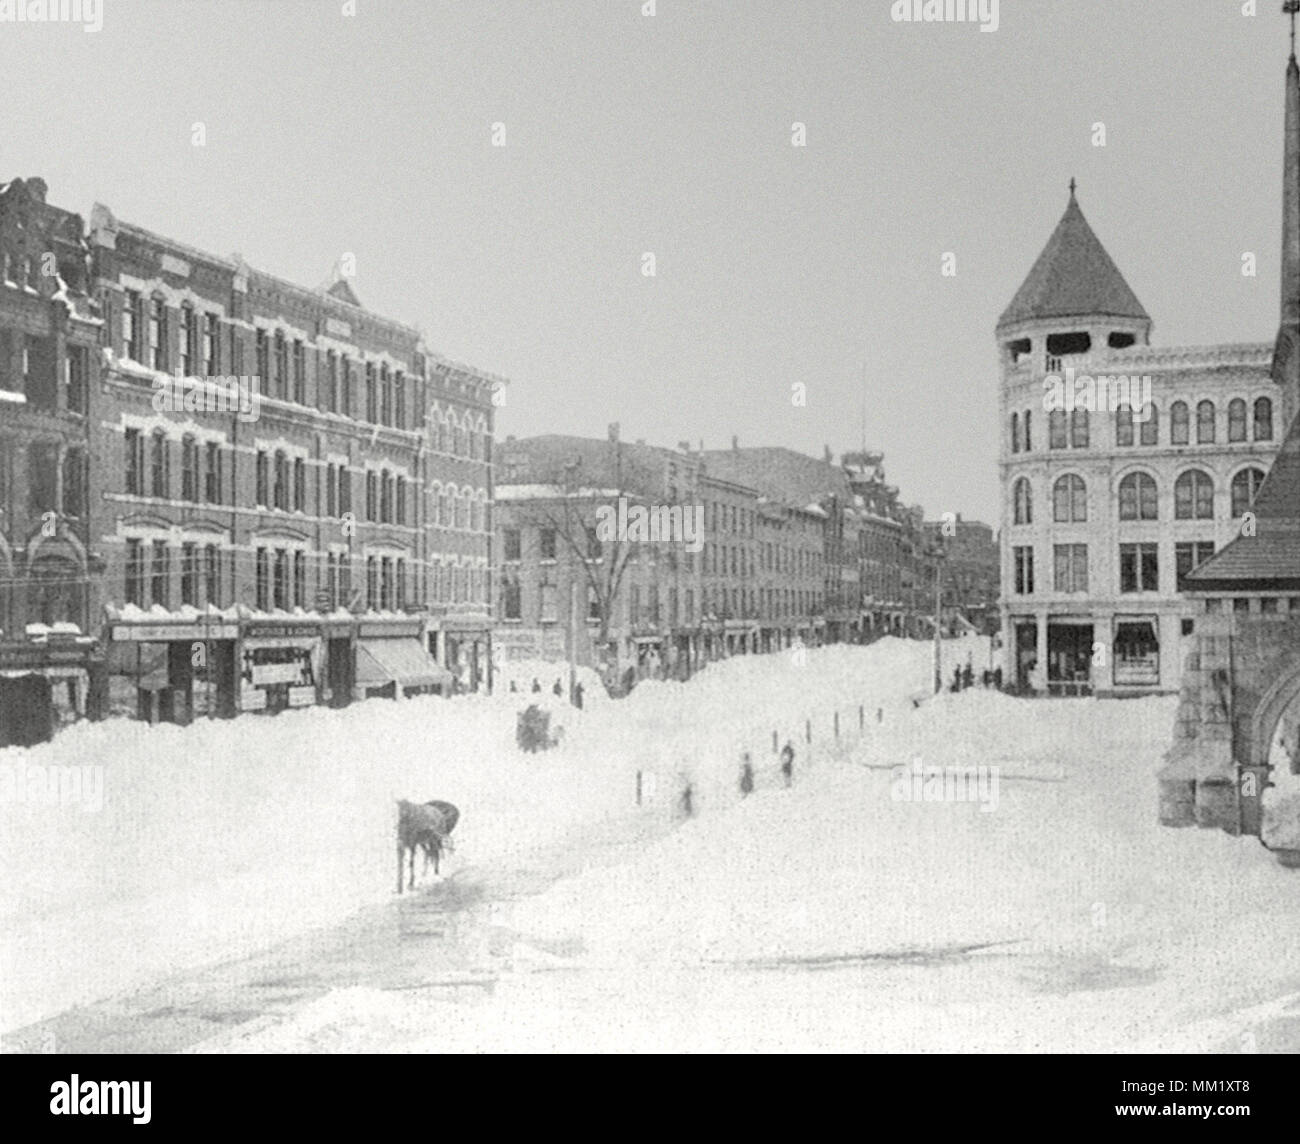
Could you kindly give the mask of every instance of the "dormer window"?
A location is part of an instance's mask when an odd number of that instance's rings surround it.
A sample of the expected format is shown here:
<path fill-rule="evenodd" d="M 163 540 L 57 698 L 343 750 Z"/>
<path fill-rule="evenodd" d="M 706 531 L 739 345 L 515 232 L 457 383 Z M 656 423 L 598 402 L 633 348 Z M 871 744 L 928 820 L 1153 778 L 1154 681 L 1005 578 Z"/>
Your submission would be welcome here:
<path fill-rule="evenodd" d="M 1116 331 L 1109 334 L 1107 343 L 1109 348 L 1114 349 L 1122 349 L 1131 347 L 1135 345 L 1136 339 L 1134 334 L 1126 332 L 1120 332 Z"/>
<path fill-rule="evenodd" d="M 1061 357 L 1088 353 L 1091 348 L 1091 336 L 1086 332 L 1081 331 L 1061 334 L 1049 334 L 1046 341 L 1046 351 L 1049 357 Z"/>

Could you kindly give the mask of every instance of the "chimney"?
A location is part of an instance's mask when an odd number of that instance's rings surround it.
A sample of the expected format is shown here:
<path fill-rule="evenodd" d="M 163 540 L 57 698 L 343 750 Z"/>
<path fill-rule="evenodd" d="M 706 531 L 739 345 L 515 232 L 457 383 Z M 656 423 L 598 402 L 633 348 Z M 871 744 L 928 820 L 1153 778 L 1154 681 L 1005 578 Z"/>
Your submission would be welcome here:
<path fill-rule="evenodd" d="M 733 451 L 738 450 L 738 437 L 733 434 L 732 439 L 732 447 Z"/>
<path fill-rule="evenodd" d="M 619 422 L 610 422 L 608 428 L 608 437 L 611 442 L 617 442 L 619 439 Z"/>
<path fill-rule="evenodd" d="M 690 446 L 689 441 L 678 441 L 678 450 L 683 453 L 690 453 Z"/>
<path fill-rule="evenodd" d="M 831 449 L 828 445 L 824 445 L 824 453 L 823 458 L 825 463 L 829 464 L 832 462 L 833 456 Z"/>

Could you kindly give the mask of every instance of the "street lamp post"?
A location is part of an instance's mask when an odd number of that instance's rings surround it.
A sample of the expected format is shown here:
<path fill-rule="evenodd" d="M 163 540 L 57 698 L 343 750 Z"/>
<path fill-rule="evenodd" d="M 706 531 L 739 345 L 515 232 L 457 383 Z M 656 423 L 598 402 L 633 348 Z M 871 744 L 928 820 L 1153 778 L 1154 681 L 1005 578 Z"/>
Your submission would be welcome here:
<path fill-rule="evenodd" d="M 933 658 L 934 690 L 937 695 L 942 689 L 941 648 L 941 598 L 943 550 L 942 539 L 933 553 L 935 562 L 934 637 Z"/>

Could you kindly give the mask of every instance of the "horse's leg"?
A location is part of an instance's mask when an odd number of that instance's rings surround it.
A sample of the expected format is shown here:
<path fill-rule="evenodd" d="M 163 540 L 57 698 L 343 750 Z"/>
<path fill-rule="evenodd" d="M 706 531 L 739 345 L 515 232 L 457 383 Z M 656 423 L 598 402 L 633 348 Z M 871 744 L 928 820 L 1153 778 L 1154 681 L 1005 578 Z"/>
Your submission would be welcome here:
<path fill-rule="evenodd" d="M 404 846 L 399 838 L 397 845 L 397 869 L 398 873 L 397 884 L 397 893 L 400 894 L 403 889 L 403 870 Z"/>

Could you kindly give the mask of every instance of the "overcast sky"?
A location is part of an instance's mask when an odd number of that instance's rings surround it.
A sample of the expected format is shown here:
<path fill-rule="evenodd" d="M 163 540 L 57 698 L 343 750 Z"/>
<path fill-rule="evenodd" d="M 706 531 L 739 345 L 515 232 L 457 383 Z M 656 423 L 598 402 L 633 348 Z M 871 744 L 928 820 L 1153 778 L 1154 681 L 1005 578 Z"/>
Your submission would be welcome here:
<path fill-rule="evenodd" d="M 1056 224 L 1075 175 L 1082 209 L 1151 316 L 1159 344 L 1270 341 L 1276 332 L 1283 80 L 1288 36 L 1278 0 L 1261 0 L 1252 18 L 1241 0 L 1000 0 L 999 27 L 893 23 L 890 0 L 658 0 L 650 17 L 639 0 L 358 0 L 350 17 L 342 0 L 103 0 L 103 30 L 0 22 L 0 74 L 6 101 L 0 177 L 43 175 L 53 201 L 87 215 L 97 199 L 128 221 L 309 285 L 321 284 L 342 252 L 356 255 L 355 290 L 368 308 L 422 328 L 434 349 L 512 379 L 499 434 L 604 433 L 610 420 L 651 443 L 780 444 L 815 453 L 859 447 L 865 397 L 867 445 L 885 450 L 889 478 L 932 516 L 949 510 L 997 523 L 996 321 Z M 1258 278 L 1242 278 L 1244 251 L 1258 254 Z M 807 407 L 791 405 L 792 383 L 807 384 Z M 957 277 L 940 275 L 943 253 L 956 254 Z M 806 124 L 806 147 L 792 147 L 792 123 Z M 642 253 L 654 252 L 656 276 L 642 275 Z M 1105 123 L 1106 147 L 1093 146 L 1094 123 Z M 491 145 L 495 123 L 505 124 L 505 147 Z M 201 121 L 207 145 L 191 143 Z"/>

